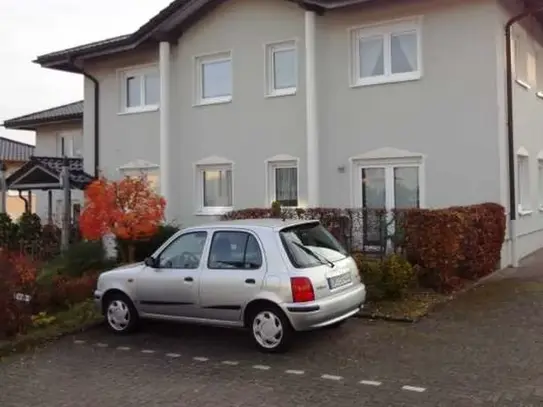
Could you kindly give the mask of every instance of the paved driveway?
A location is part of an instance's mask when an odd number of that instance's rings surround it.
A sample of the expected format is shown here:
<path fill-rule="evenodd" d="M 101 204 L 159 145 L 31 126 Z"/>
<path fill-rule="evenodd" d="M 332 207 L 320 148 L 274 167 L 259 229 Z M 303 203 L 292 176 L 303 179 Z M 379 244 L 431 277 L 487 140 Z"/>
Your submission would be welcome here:
<path fill-rule="evenodd" d="M 366 406 L 370 407 L 401 406 L 431 407 L 442 406 L 466 407 L 483 406 L 543 406 L 543 276 L 543 262 L 533 261 L 526 267 L 496 279 L 456 300 L 417 325 L 393 324 L 354 319 L 338 330 L 329 330 L 300 336 L 293 350 L 285 355 L 263 355 L 253 349 L 249 340 L 242 332 L 167 324 L 150 324 L 138 334 L 128 337 L 112 336 L 101 328 L 56 342 L 39 351 L 10 358 L 0 364 L 0 407 L 151 406 L 227 407 L 232 406 L 270 407 L 275 406 Z"/>

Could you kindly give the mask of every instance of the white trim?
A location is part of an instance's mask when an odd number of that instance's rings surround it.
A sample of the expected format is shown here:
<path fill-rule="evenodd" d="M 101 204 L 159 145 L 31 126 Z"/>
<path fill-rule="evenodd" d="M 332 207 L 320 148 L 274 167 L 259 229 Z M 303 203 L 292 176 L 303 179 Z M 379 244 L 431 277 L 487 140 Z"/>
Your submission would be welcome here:
<path fill-rule="evenodd" d="M 170 94 L 171 90 L 171 50 L 170 43 L 162 40 L 159 44 L 159 73 L 160 105 L 163 107 L 160 109 L 159 126 L 160 144 L 159 148 L 160 164 L 159 172 L 160 182 L 159 187 L 160 193 L 167 203 L 165 211 L 165 221 L 170 224 L 174 220 L 175 216 L 172 212 L 174 208 L 173 205 L 168 205 L 172 196 L 170 176 L 173 172 L 170 163 L 170 153 L 172 134 L 170 125 L 171 99 Z"/>
<path fill-rule="evenodd" d="M 271 42 L 264 44 L 264 72 L 265 84 L 264 82 L 265 89 L 264 91 L 265 97 L 291 96 L 296 94 L 299 82 L 299 56 L 298 45 L 299 41 L 297 37 L 293 39 L 283 40 L 284 41 Z M 278 51 L 286 51 L 290 50 L 294 51 L 295 57 L 295 86 L 282 89 L 274 89 L 275 80 L 274 53 Z"/>
<path fill-rule="evenodd" d="M 515 79 L 515 82 L 523 88 L 530 90 L 531 88 L 531 86 L 527 83 L 520 79 Z"/>
<path fill-rule="evenodd" d="M 222 215 L 230 211 L 234 208 L 234 192 L 235 188 L 234 171 L 234 162 L 230 160 L 215 156 L 211 156 L 193 163 L 193 183 L 194 199 L 195 215 L 204 216 L 210 215 L 211 216 Z M 207 170 L 216 170 L 231 171 L 231 193 L 232 205 L 225 207 L 203 207 L 203 189 L 202 180 L 203 172 Z"/>
<path fill-rule="evenodd" d="M 118 89 L 118 115 L 122 115 L 156 111 L 159 109 L 159 103 L 147 105 L 145 103 L 145 83 L 144 78 L 146 74 L 154 73 L 158 74 L 160 81 L 160 74 L 158 64 L 154 63 L 144 64 L 136 66 L 126 67 L 120 68 L 116 70 Z M 128 107 L 126 98 L 127 94 L 126 81 L 129 76 L 140 77 L 140 99 L 141 105 L 133 107 Z"/>
<path fill-rule="evenodd" d="M 11 182 L 11 184 L 15 184 L 22 179 L 35 171 L 39 170 L 44 172 L 46 173 L 54 178 L 58 179 L 60 185 L 60 177 L 46 169 L 41 166 L 34 166 L 22 175 L 15 180 L 15 181 Z M 23 189 L 20 186 L 16 188 L 18 190 Z M 27 184 L 30 185 L 38 185 L 36 184 Z M 43 184 L 46 185 L 54 185 L 52 184 Z M 56 185 L 58 184 L 53 184 Z"/>
<path fill-rule="evenodd" d="M 297 195 L 298 207 L 301 207 L 300 202 L 300 158 L 284 154 L 280 154 L 265 160 L 265 185 L 266 189 L 265 194 L 266 198 L 264 207 L 269 207 L 276 198 L 275 192 L 276 188 L 275 170 L 278 168 L 296 168 L 297 172 L 296 183 L 297 181 Z"/>
<path fill-rule="evenodd" d="M 352 27 L 348 27 L 349 61 L 349 86 L 352 88 L 389 83 L 393 83 L 417 80 L 421 79 L 423 75 L 423 43 L 422 39 L 423 35 L 423 15 L 417 15 L 398 19 Z M 390 37 L 396 33 L 408 32 L 406 31 L 415 31 L 417 38 L 417 70 L 412 72 L 394 74 L 390 72 L 391 67 L 390 42 Z M 360 39 L 374 36 L 382 36 L 384 41 L 384 75 L 364 78 L 360 78 L 360 57 L 359 53 L 360 49 L 359 44 Z"/>
<path fill-rule="evenodd" d="M 543 99 L 543 91 L 539 91 L 537 92 L 536 93 L 536 97 L 541 98 L 539 99 Z"/>
<path fill-rule="evenodd" d="M 529 157 L 529 153 L 525 148 L 521 146 L 518 150 L 517 149 L 516 155 L 522 156 Z"/>
<path fill-rule="evenodd" d="M 150 170 L 159 169 L 159 165 L 155 163 L 142 159 L 137 159 L 132 161 L 131 161 L 119 167 L 118 166 L 118 171 L 143 170 Z"/>
<path fill-rule="evenodd" d="M 233 50 L 226 50 L 207 54 L 195 55 L 193 58 L 193 76 L 194 80 L 193 89 L 194 98 L 193 107 L 217 104 L 229 103 L 233 100 L 234 86 L 233 75 L 234 77 Z M 205 98 L 203 96 L 203 86 L 202 67 L 205 63 L 214 62 L 222 62 L 224 61 L 230 61 L 231 68 L 231 75 L 230 80 L 231 84 L 230 95 L 220 96 L 221 97 Z"/>
<path fill-rule="evenodd" d="M 518 202 L 517 209 L 519 215 L 523 216 L 531 214 L 533 212 L 531 207 L 532 193 L 530 163 L 530 158 L 528 152 L 524 147 L 520 147 L 517 151 L 516 156 L 517 189 L 516 194 Z M 521 163 L 520 158 L 526 160 L 525 164 L 526 166 L 521 173 Z"/>

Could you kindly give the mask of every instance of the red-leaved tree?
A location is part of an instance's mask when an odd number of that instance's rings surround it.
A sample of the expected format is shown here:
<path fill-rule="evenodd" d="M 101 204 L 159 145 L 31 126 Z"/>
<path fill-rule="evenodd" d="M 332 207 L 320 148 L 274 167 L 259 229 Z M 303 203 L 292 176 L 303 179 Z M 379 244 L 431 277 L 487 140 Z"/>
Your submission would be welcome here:
<path fill-rule="evenodd" d="M 103 177 L 96 179 L 85 190 L 85 204 L 79 220 L 81 233 L 85 239 L 97 240 L 110 233 L 118 238 L 133 241 L 145 239 L 155 234 L 164 217 L 165 199 L 154 191 L 146 177 L 143 175 L 139 177 L 126 177 L 119 181 L 110 181 Z M 127 258 L 131 263 L 134 259 L 134 246 L 129 244 Z"/>

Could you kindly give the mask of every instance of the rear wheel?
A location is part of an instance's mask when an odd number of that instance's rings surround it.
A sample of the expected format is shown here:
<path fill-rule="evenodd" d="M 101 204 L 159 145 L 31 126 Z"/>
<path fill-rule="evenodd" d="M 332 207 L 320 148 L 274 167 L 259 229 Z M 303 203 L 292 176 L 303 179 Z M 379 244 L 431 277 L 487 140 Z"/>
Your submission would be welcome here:
<path fill-rule="evenodd" d="M 104 314 L 109 330 L 117 334 L 127 334 L 133 332 L 136 328 L 139 321 L 139 316 L 131 300 L 126 295 L 119 293 L 115 293 L 105 299 Z"/>
<path fill-rule="evenodd" d="M 278 353 L 286 351 L 291 343 L 292 337 L 294 332 L 287 318 L 279 308 L 271 306 L 264 306 L 256 310 L 252 314 L 249 325 L 254 342 L 261 351 L 269 353 Z"/>

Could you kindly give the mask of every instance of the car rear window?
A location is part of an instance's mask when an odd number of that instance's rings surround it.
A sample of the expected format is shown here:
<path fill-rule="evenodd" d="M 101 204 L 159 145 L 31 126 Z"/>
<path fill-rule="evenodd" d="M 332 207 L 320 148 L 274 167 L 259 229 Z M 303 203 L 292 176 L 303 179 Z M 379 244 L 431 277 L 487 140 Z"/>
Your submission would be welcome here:
<path fill-rule="evenodd" d="M 298 225 L 286 228 L 280 231 L 280 237 L 284 248 L 293 266 L 297 268 L 308 268 L 336 262 L 347 257 L 347 252 L 344 248 L 331 233 L 318 222 Z"/>

